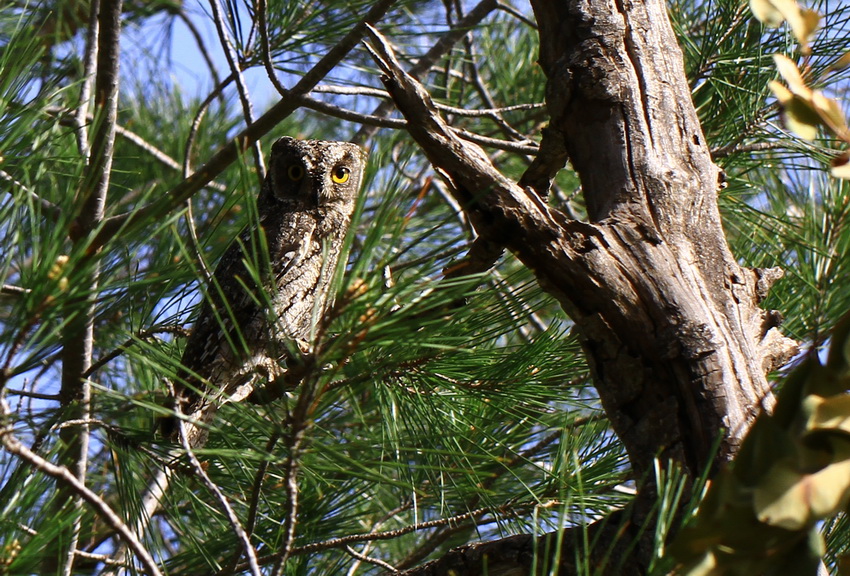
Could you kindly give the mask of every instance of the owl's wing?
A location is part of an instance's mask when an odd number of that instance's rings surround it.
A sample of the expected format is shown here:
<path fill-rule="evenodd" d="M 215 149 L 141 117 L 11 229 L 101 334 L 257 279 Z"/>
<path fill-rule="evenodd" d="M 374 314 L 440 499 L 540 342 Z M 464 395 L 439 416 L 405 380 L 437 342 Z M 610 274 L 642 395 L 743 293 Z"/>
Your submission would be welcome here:
<path fill-rule="evenodd" d="M 197 320 L 188 341 L 182 357 L 176 390 L 189 407 L 197 403 L 199 396 L 197 390 L 205 389 L 207 380 L 218 384 L 216 376 L 250 352 L 251 340 L 244 330 L 262 313 L 264 296 L 256 280 L 262 273 L 262 265 L 254 255 L 254 239 L 259 232 L 255 228 L 244 230 L 239 239 L 229 246 L 214 273 L 214 282 L 209 286 Z"/>

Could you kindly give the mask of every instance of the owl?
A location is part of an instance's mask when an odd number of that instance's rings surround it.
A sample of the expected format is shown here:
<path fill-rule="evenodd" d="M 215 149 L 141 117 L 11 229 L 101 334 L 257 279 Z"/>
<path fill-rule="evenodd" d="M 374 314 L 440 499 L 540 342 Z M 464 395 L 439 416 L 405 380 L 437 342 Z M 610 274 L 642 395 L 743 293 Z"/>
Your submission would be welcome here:
<path fill-rule="evenodd" d="M 353 143 L 304 140 L 285 137 L 273 143 L 267 175 L 257 201 L 258 225 L 247 227 L 228 248 L 214 272 L 214 281 L 207 287 L 200 314 L 186 345 L 175 383 L 174 409 L 188 417 L 187 438 L 192 446 L 202 445 L 206 438 L 203 427 L 193 426 L 192 422 L 209 423 L 222 402 L 243 400 L 253 389 L 259 379 L 272 379 L 281 374 L 281 362 L 294 347 L 306 353 L 329 303 L 329 289 L 362 181 L 366 153 Z M 172 437 L 177 429 L 176 417 L 163 421 L 162 432 Z"/>

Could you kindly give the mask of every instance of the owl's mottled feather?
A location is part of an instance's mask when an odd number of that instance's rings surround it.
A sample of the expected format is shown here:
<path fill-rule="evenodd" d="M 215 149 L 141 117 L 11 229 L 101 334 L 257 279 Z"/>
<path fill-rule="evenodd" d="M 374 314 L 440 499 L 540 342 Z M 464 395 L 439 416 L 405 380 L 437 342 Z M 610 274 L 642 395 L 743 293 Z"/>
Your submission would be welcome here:
<path fill-rule="evenodd" d="M 351 143 L 302 140 L 284 137 L 273 144 L 268 173 L 258 199 L 259 227 L 249 227 L 228 248 L 215 271 L 213 285 L 209 287 L 198 319 L 184 351 L 175 389 L 175 407 L 193 421 L 210 422 L 220 403 L 241 400 L 249 394 L 258 378 L 275 378 L 288 347 L 308 347 L 328 304 L 328 292 L 362 179 L 365 155 L 361 148 Z M 195 426 L 188 426 L 187 434 L 192 445 L 202 444 L 203 432 Z M 164 426 L 164 433 L 173 434 L 177 422 L 172 420 Z"/>

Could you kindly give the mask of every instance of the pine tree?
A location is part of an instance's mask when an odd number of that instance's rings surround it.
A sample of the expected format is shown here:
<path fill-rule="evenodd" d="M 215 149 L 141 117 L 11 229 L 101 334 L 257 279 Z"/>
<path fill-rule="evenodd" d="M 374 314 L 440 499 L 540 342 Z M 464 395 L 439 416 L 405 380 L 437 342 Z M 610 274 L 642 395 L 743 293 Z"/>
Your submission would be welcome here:
<path fill-rule="evenodd" d="M 446 573 L 648 574 L 672 569 L 664 549 L 698 504 L 707 479 L 726 467 L 756 414 L 772 405 L 771 391 L 796 343 L 816 355 L 850 302 L 847 183 L 824 169 L 841 142 L 825 133 L 811 143 L 786 131 L 768 84 L 777 77 L 771 53 L 795 54 L 796 42 L 786 27 L 765 28 L 741 2 L 668 2 L 674 36 L 665 37 L 664 2 L 645 2 L 613 15 L 602 3 L 413 2 L 384 0 L 344 2 L 65 2 L 15 2 L 0 10 L 0 172 L 2 420 L 0 460 L 0 574 L 109 573 L 122 546 L 129 550 L 131 573 L 313 574 Z M 174 460 L 172 440 L 156 434 L 157 422 L 169 413 L 168 384 L 178 377 L 181 353 L 216 261 L 243 227 L 256 222 L 256 199 L 270 143 L 282 136 L 356 141 L 369 149 L 369 170 L 335 282 L 333 308 L 318 322 L 314 353 L 290 367 L 290 385 L 269 390 L 271 398 L 228 404 L 216 415 L 206 447 Z M 803 60 L 805 72 L 839 94 L 849 71 L 828 66 L 849 50 L 846 6 L 821 2 L 822 29 Z M 195 73 L 203 95 L 182 88 L 172 61 L 176 33 L 187 29 L 210 66 Z M 175 476 L 146 529 L 137 527 L 145 488 L 166 465 Z M 847 522 L 841 515 L 826 524 L 826 565 L 833 569 L 847 546 Z M 694 159 L 686 171 L 663 171 L 647 151 Z M 733 340 L 756 324 L 763 330 L 764 349 Z M 434 119 L 444 118 L 454 153 L 430 138 L 441 129 Z M 601 267 L 600 254 L 630 256 Z M 684 70 L 675 65 L 674 39 L 682 50 Z M 707 291 L 687 293 L 698 274 Z M 560 242 L 568 259 L 543 249 Z M 740 278 L 720 274 L 740 264 Z M 687 247 L 694 268 L 681 267 Z M 212 64 L 219 49 L 228 64 Z"/>

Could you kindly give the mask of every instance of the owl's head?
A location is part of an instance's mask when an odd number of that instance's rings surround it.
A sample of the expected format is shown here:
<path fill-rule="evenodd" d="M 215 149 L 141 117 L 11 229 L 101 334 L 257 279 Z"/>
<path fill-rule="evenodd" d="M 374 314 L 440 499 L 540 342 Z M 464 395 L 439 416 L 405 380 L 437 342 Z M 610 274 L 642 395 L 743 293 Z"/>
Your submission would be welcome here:
<path fill-rule="evenodd" d="M 265 192 L 288 210 L 307 210 L 321 207 L 335 208 L 344 212 L 351 212 L 361 184 L 365 163 L 365 151 L 354 143 L 311 140 L 299 140 L 289 137 L 282 137 L 272 145 Z"/>

